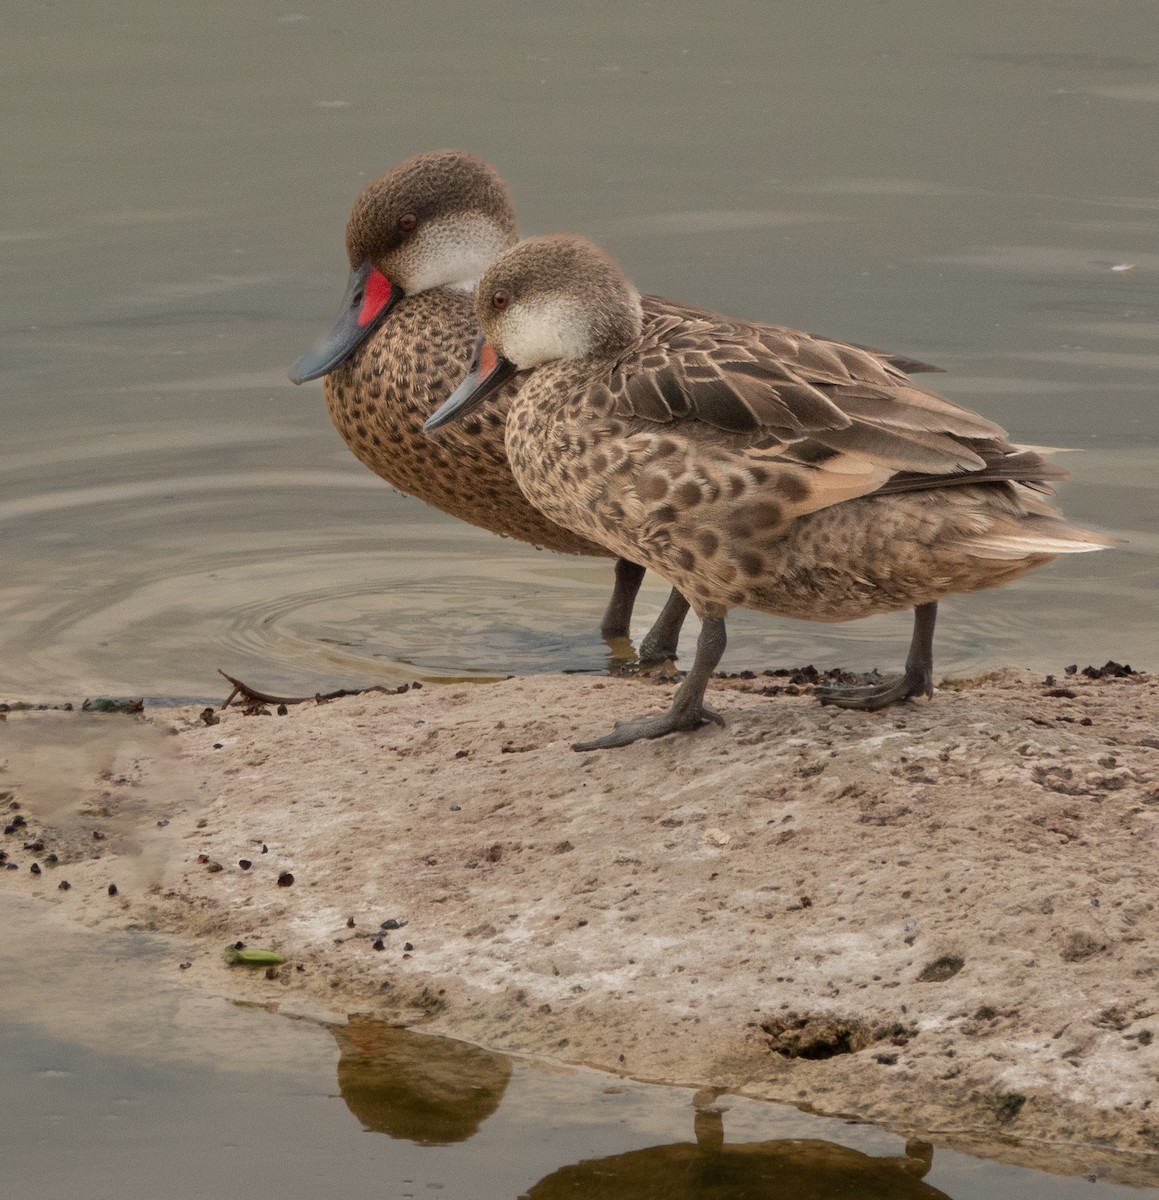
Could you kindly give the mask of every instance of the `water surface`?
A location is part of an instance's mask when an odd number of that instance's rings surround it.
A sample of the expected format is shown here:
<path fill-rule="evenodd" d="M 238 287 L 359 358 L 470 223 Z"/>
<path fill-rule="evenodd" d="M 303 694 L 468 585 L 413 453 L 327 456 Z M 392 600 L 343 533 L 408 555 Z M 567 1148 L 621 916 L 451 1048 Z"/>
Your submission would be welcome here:
<path fill-rule="evenodd" d="M 467 5 L 289 2 L 285 4 L 16 3 L 8 5 L 0 75 L 6 202 L 0 233 L 3 436 L 0 440 L 0 680 L 7 695 L 65 699 L 97 691 L 212 699 L 222 694 L 215 668 L 297 691 L 364 682 L 601 667 L 608 661 L 594 630 L 609 588 L 608 563 L 550 556 L 463 526 L 391 491 L 354 461 L 327 420 L 318 384 L 294 389 L 285 368 L 328 322 L 344 284 L 343 223 L 358 187 L 406 154 L 444 144 L 474 148 L 510 179 L 527 232 L 574 228 L 608 244 L 642 287 L 726 310 L 908 352 L 947 367 L 937 385 L 1007 426 L 1017 441 L 1077 448 L 1063 502 L 1071 517 L 1129 538 L 1126 548 L 1054 564 L 1006 591 L 945 602 L 936 665 L 957 672 L 1010 662 L 1049 668 L 1113 657 L 1151 667 L 1159 596 L 1159 288 L 1159 205 L 1152 154 L 1159 93 L 1159 9 L 1144 3 L 973 0 L 950 8 L 903 0 L 870 6 L 734 3 L 632 9 L 596 2 L 548 12 L 496 1 Z M 725 666 L 898 664 L 909 635 L 906 615 L 829 628 L 736 613 Z M 638 633 L 658 611 L 666 587 L 651 576 L 637 613 Z"/>
<path fill-rule="evenodd" d="M 528 1198 L 712 1200 L 793 1196 L 795 1200 L 1072 1200 L 1155 1200 L 1159 1188 L 1132 1189 L 987 1162 L 862 1125 L 717 1092 L 652 1086 L 583 1069 L 541 1066 L 357 1017 L 338 1027 L 319 1023 L 300 998 L 286 997 L 298 1020 L 223 1000 L 183 974 L 180 942 L 146 934 L 105 936 L 65 926 L 49 904 L 4 896 L 0 906 L 0 1138 L 5 1194 L 15 1199 L 64 1196 L 108 1200 L 280 1197 L 439 1197 L 443 1200 L 510 1200 Z"/>

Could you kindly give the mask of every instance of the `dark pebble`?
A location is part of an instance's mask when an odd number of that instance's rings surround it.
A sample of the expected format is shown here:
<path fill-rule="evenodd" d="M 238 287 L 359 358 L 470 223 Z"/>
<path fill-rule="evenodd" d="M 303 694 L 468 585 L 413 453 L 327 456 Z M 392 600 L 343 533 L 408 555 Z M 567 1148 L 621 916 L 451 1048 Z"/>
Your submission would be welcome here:
<path fill-rule="evenodd" d="M 276 709 L 277 715 L 284 716 L 288 714 L 288 707 L 284 704 L 279 704 Z"/>
<path fill-rule="evenodd" d="M 372 948 L 377 951 L 381 951 L 385 949 L 385 943 L 383 939 L 380 938 L 373 941 Z"/>
<path fill-rule="evenodd" d="M 234 950 L 241 950 L 245 948 L 246 943 L 245 945 L 244 941 L 238 940 L 233 945 Z"/>
<path fill-rule="evenodd" d="M 13 817 L 11 824 L 12 824 L 13 828 L 18 828 L 26 826 L 27 822 L 25 816 L 18 814 Z"/>
<path fill-rule="evenodd" d="M 268 846 L 263 843 L 261 847 L 261 853 L 265 855 L 268 851 Z"/>
<path fill-rule="evenodd" d="M 416 681 L 411 684 L 413 689 L 421 689 L 423 686 L 422 682 Z"/>
<path fill-rule="evenodd" d="M 396 930 L 402 927 L 402 922 L 394 918 L 390 918 L 381 923 L 380 928 L 384 930 Z"/>
<path fill-rule="evenodd" d="M 271 965 L 265 970 L 265 977 L 269 980 L 273 980 L 279 977 L 279 972 L 277 966 Z"/>
<path fill-rule="evenodd" d="M 156 823 L 157 827 L 162 828 L 166 827 L 170 823 L 167 818 L 161 818 Z"/>
<path fill-rule="evenodd" d="M 61 880 L 58 886 L 58 890 L 65 891 L 70 890 L 71 884 L 66 880 Z"/>
<path fill-rule="evenodd" d="M 223 743 L 218 742 L 213 744 L 213 749 L 219 749 L 223 748 Z"/>
<path fill-rule="evenodd" d="M 187 961 L 179 964 L 179 969 L 184 970 L 188 969 L 192 966 L 192 962 Z"/>
<path fill-rule="evenodd" d="M 12 862 L 8 862 L 4 864 L 6 870 L 14 871 L 19 869 L 18 864 Z"/>
<path fill-rule="evenodd" d="M 93 839 L 98 841 L 105 840 L 106 834 L 98 830 L 94 830 L 92 834 Z"/>
<path fill-rule="evenodd" d="M 208 863 L 210 857 L 206 854 L 202 853 L 197 856 L 197 862 L 200 864 Z"/>
<path fill-rule="evenodd" d="M 24 849 L 38 853 L 44 849 L 44 842 L 40 839 L 22 844 Z"/>
<path fill-rule="evenodd" d="M 116 885 L 112 883 L 110 883 L 107 888 L 107 892 L 110 897 L 118 895 L 118 889 Z"/>
<path fill-rule="evenodd" d="M 238 861 L 238 866 L 243 870 L 248 870 L 252 867 L 252 861 L 244 858 Z"/>
<path fill-rule="evenodd" d="M 348 928 L 354 928 L 356 923 L 354 918 L 352 916 L 347 919 L 346 926 Z"/>
<path fill-rule="evenodd" d="M 284 871 L 279 874 L 277 881 L 278 886 L 283 887 L 290 887 L 294 882 L 294 875 L 288 871 Z"/>
<path fill-rule="evenodd" d="M 413 951 L 414 947 L 412 943 L 408 941 L 404 945 L 404 951 Z"/>
<path fill-rule="evenodd" d="M 30 871 L 33 875 L 37 875 L 41 874 L 41 868 L 39 864 L 35 862 L 33 862 L 30 867 Z"/>
<path fill-rule="evenodd" d="M 59 857 L 54 853 L 48 853 L 44 859 L 45 865 L 56 865 L 59 861 Z"/>

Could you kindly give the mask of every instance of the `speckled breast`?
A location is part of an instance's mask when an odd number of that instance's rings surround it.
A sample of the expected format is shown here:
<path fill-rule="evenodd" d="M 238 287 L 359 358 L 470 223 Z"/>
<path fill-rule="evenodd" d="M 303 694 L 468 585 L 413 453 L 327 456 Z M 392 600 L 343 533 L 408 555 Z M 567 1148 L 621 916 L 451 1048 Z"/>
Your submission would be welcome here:
<path fill-rule="evenodd" d="M 439 290 L 404 299 L 365 343 L 325 379 L 325 397 L 332 421 L 355 456 L 376 474 L 400 490 L 478 527 L 558 552 L 611 557 L 609 549 L 556 525 L 527 501 L 511 473 L 504 448 L 504 428 L 512 387 L 458 425 L 451 426 L 430 437 L 422 433 L 422 423 L 450 394 L 467 372 L 475 331 L 472 297 Z"/>

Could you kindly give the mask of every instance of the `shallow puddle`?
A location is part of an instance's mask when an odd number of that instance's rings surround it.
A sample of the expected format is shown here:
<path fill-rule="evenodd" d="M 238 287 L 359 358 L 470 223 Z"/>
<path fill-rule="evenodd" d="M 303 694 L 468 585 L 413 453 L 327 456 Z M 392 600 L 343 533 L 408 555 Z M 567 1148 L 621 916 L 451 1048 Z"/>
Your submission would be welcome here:
<path fill-rule="evenodd" d="M 208 1197 L 445 1197 L 450 1200 L 666 1198 L 672 1200 L 742 1200 L 747 1197 L 1015 1200 L 1159 1196 L 1159 1189 L 1137 1189 L 1015 1168 L 902 1139 L 881 1129 L 716 1092 L 648 1085 L 583 1069 L 544 1066 L 353 1016 L 346 1025 L 326 1025 L 305 1009 L 295 1019 L 223 1000 L 181 980 L 181 943 L 146 934 L 98 935 L 64 924 L 51 905 L 7 897 L 0 899 L 0 1140 L 5 1196 L 123 1200 Z"/>

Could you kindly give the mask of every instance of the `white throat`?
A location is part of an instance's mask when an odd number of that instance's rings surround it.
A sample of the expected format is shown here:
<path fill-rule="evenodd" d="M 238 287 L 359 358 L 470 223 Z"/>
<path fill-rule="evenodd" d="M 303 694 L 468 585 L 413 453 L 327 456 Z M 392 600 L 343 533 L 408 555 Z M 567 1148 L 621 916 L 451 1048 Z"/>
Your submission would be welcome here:
<path fill-rule="evenodd" d="M 430 224 L 417 240 L 413 253 L 414 269 L 406 283 L 405 290 L 413 295 L 439 286 L 467 292 L 473 291 L 484 272 L 507 246 L 507 239 L 500 229 L 488 218 L 478 215 L 456 217 Z"/>
<path fill-rule="evenodd" d="M 504 319 L 501 343 L 504 355 L 521 369 L 528 369 L 550 361 L 581 359 L 591 354 L 591 333 L 581 306 L 561 295 L 547 295 L 521 304 Z"/>

